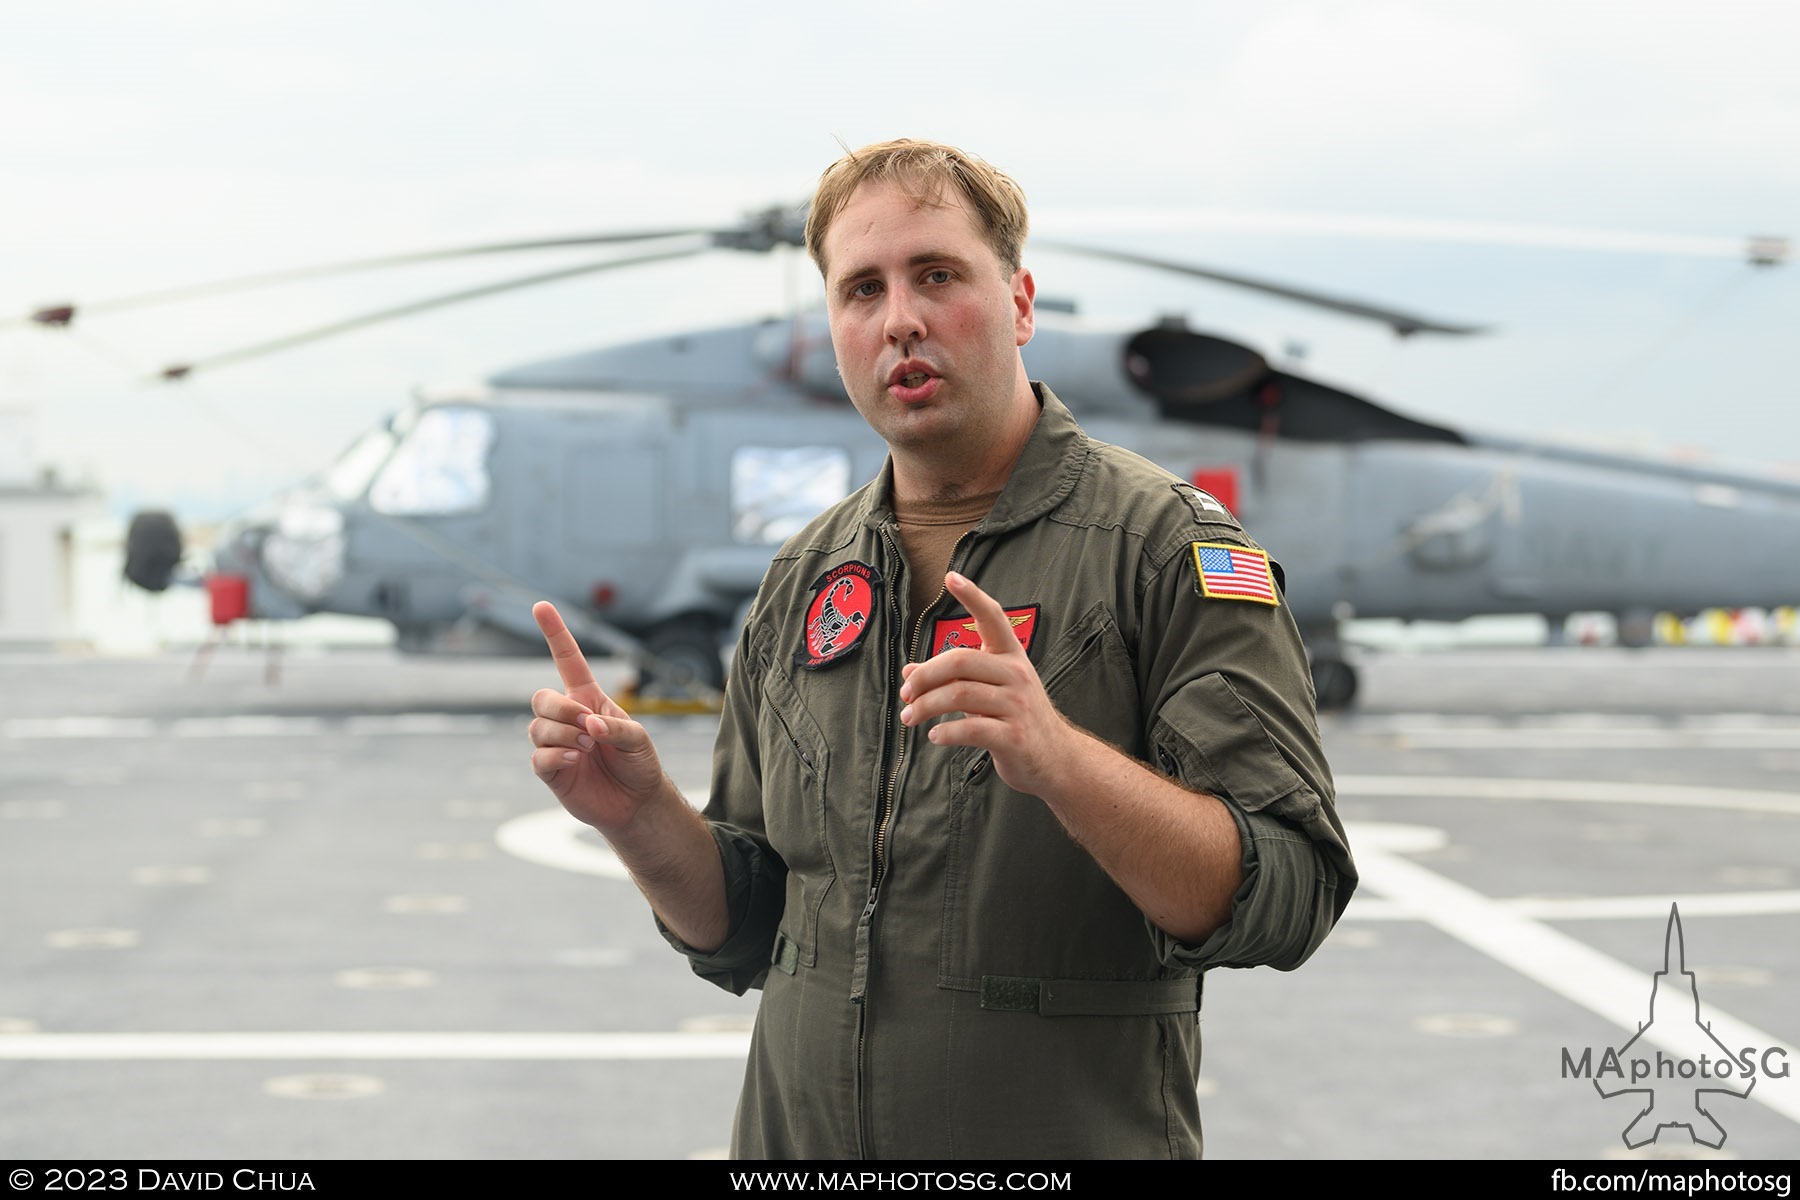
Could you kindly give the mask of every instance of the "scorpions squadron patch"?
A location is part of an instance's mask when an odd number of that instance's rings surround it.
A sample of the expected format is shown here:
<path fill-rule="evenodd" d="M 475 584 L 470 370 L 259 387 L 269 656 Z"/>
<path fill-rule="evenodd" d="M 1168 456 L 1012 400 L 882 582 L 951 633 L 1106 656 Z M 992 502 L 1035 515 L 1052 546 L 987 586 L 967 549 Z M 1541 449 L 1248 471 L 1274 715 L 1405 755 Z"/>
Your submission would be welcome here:
<path fill-rule="evenodd" d="M 795 662 L 806 669 L 818 669 L 855 651 L 868 631 L 874 610 L 876 589 L 883 583 L 881 575 L 867 564 L 851 560 L 825 571 L 811 587 L 817 593 L 808 608 L 805 621 L 803 646 L 795 655 Z"/>

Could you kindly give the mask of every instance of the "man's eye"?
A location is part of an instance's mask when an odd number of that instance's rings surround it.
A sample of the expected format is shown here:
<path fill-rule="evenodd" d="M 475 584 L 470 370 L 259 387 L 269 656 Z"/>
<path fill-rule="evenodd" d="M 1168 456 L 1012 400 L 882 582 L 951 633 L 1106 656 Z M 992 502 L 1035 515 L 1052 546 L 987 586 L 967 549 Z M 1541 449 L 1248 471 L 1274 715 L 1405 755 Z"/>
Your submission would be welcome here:
<path fill-rule="evenodd" d="M 926 277 L 928 282 L 935 283 L 946 283 L 950 281 L 952 277 L 951 272 L 946 269 L 940 269 L 929 271 Z"/>
<path fill-rule="evenodd" d="M 866 298 L 875 295 L 879 289 L 877 284 L 873 281 L 863 281 L 852 288 L 851 292 L 853 296 Z"/>

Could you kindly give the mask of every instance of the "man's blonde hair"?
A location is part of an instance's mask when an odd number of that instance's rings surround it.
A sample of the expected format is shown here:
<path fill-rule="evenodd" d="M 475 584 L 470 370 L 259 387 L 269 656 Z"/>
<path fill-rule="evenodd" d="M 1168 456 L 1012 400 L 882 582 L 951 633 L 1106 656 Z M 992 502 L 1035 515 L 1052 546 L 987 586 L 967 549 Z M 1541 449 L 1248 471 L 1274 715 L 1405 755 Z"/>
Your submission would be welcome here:
<path fill-rule="evenodd" d="M 832 221 L 864 182 L 892 182 L 919 205 L 942 205 L 947 187 L 955 187 L 1008 276 L 1019 269 L 1029 226 L 1024 192 L 1015 181 L 986 162 L 945 144 L 909 139 L 893 139 L 848 152 L 824 171 L 806 216 L 805 241 L 809 253 L 822 275 L 827 271 L 823 243 Z"/>

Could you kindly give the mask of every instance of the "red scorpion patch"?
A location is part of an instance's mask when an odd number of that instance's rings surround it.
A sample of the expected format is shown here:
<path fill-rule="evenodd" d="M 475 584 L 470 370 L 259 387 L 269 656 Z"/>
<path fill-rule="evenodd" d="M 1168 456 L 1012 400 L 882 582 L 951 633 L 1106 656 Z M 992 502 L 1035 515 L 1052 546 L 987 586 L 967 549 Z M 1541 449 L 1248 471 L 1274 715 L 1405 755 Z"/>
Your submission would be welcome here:
<path fill-rule="evenodd" d="M 881 575 L 870 565 L 855 560 L 834 567 L 822 574 L 811 587 L 817 594 L 808 607 L 805 622 L 803 646 L 795 655 L 795 662 L 806 669 L 818 669 L 849 654 L 856 649 L 869 631 L 874 611 L 876 590 L 883 582 Z"/>

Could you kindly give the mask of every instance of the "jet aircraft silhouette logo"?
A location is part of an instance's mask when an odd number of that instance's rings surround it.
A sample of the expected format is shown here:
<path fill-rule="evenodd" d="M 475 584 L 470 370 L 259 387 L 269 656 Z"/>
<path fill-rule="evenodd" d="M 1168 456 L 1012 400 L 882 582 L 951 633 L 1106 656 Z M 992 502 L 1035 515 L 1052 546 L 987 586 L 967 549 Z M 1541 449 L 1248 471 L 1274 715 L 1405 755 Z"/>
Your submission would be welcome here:
<path fill-rule="evenodd" d="M 1626 1095 L 1638 1097 L 1642 1106 L 1622 1131 L 1626 1147 L 1636 1149 L 1657 1142 L 1665 1129 L 1686 1129 L 1693 1142 L 1712 1148 L 1722 1147 L 1727 1133 L 1712 1113 L 1713 1096 L 1748 1097 L 1756 1085 L 1756 1052 L 1748 1048 L 1735 1052 L 1722 1043 L 1702 1016 L 1694 973 L 1686 968 L 1684 937 L 1677 905 L 1672 905 L 1666 932 L 1663 968 L 1653 976 L 1648 1018 L 1622 1046 L 1606 1049 L 1596 1065 L 1588 1048 L 1576 1059 L 1563 1050 L 1563 1075 L 1589 1078 L 1598 1094 L 1607 1100 Z"/>

